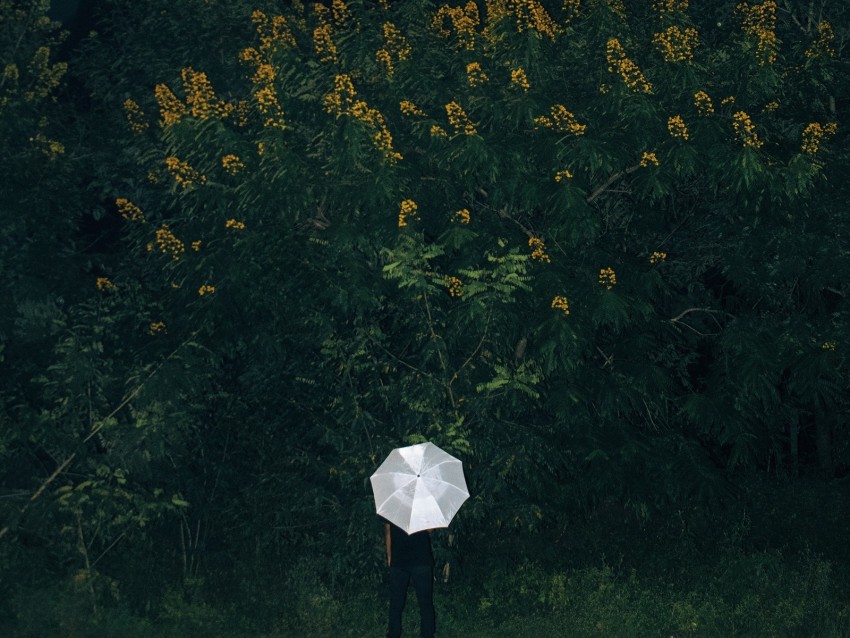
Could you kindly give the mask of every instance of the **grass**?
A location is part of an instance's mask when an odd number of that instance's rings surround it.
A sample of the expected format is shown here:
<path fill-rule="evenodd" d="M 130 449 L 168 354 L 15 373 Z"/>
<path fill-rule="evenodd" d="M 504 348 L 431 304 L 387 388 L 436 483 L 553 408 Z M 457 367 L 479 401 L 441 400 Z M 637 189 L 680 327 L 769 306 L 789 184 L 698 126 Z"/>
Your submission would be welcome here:
<path fill-rule="evenodd" d="M 693 636 L 720 637 L 751 636 L 850 637 L 850 603 L 844 578 L 835 575 L 829 562 L 809 553 L 787 558 L 778 552 L 728 553 L 707 564 L 691 565 L 677 582 L 605 566 L 552 571 L 530 561 L 488 573 L 485 577 L 438 584 L 435 593 L 440 638 L 544 638 L 548 636 L 678 637 Z M 257 618 L 245 604 L 210 602 L 169 589 L 159 608 L 145 618 L 132 613 L 120 603 L 93 614 L 84 592 L 72 589 L 38 593 L 16 599 L 17 616 L 0 627 L 0 634 L 12 638 L 181 638 L 191 636 L 231 638 L 371 638 L 384 636 L 386 602 L 381 592 L 335 593 L 308 569 L 293 574 L 279 590 L 267 593 L 278 600 L 267 617 Z M 418 636 L 418 606 L 412 589 L 405 612 L 405 635 Z"/>

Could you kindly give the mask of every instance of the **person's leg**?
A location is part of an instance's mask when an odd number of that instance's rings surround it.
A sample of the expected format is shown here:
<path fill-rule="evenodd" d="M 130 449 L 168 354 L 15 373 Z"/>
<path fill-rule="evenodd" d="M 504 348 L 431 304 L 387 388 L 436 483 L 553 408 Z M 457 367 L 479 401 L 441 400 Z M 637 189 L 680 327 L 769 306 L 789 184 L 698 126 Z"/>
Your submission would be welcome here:
<path fill-rule="evenodd" d="M 421 638 L 433 638 L 435 634 L 435 613 L 433 603 L 433 571 L 430 567 L 413 568 L 411 575 L 420 610 L 420 616 Z"/>
<path fill-rule="evenodd" d="M 410 572 L 393 567 L 389 567 L 390 597 L 387 638 L 400 638 L 402 634 L 402 615 L 406 600 L 407 591 L 410 578 Z"/>

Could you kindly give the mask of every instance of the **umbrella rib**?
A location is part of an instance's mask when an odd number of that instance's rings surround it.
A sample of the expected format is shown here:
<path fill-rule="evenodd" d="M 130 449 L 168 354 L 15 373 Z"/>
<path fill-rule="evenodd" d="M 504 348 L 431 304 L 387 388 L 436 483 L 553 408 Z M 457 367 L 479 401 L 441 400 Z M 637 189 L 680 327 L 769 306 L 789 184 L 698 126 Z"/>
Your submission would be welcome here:
<path fill-rule="evenodd" d="M 460 463 L 459 459 L 453 458 L 449 458 L 451 459 L 446 459 L 434 465 L 430 466 L 425 470 L 423 471 L 429 471 L 440 466 L 441 465 L 448 463 L 455 462 Z"/>
<path fill-rule="evenodd" d="M 418 479 L 414 478 L 404 485 L 399 487 L 390 494 L 377 508 L 378 512 L 382 509 L 387 502 L 400 491 L 406 487 L 412 482 L 416 481 Z"/>
<path fill-rule="evenodd" d="M 462 494 L 465 494 L 468 498 L 469 494 L 468 489 L 464 490 L 458 486 L 452 483 L 440 480 L 441 479 L 436 479 L 425 477 L 421 477 L 427 481 L 439 481 L 443 486 L 448 487 L 454 488 Z"/>

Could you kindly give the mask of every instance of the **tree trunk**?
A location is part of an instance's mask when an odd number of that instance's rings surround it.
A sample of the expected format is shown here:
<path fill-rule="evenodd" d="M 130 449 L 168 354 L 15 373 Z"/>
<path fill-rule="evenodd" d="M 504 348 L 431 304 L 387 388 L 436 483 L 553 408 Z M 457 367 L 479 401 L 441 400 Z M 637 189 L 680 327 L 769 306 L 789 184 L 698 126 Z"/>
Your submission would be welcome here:
<path fill-rule="evenodd" d="M 832 478 L 833 474 L 833 463 L 831 423 L 825 419 L 821 419 L 816 424 L 816 442 L 819 470 L 826 478 Z"/>

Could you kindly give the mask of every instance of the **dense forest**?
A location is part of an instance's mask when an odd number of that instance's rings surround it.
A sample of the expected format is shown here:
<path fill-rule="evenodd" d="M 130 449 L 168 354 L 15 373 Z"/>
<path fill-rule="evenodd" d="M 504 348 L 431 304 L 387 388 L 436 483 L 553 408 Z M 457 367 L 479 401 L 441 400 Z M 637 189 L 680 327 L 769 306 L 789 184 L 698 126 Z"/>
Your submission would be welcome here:
<path fill-rule="evenodd" d="M 0 636 L 380 636 L 385 623 L 385 554 L 368 478 L 393 448 L 430 440 L 463 461 L 470 497 L 448 529 L 435 532 L 437 624 L 440 636 L 850 636 L 850 281 L 849 4 L 826 0 L 448 0 L 338 0 L 313 4 L 260 0 L 0 0 Z"/>

